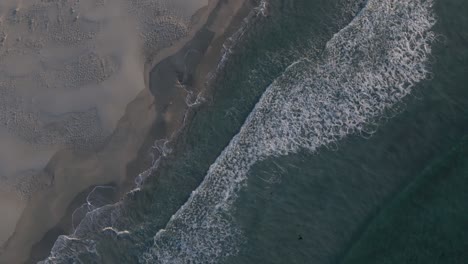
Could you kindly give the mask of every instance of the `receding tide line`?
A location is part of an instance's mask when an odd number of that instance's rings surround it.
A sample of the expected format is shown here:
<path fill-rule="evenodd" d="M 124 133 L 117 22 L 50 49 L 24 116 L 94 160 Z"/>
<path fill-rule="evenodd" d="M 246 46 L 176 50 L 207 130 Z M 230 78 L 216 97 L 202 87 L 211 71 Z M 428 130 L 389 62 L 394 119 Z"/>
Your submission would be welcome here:
<path fill-rule="evenodd" d="M 191 195 L 189 199 L 170 220 L 165 229 L 159 231 L 154 238 L 154 245 L 141 256 L 140 263 L 219 263 L 221 258 L 237 253 L 242 234 L 233 222 L 230 212 L 239 190 L 245 186 L 249 170 L 253 164 L 269 157 L 293 154 L 304 148 L 312 153 L 318 148 L 337 141 L 350 134 L 362 131 L 366 125 L 411 92 L 415 84 L 426 78 L 429 73 L 427 69 L 428 59 L 435 36 L 431 29 L 435 22 L 431 0 L 369 0 L 364 8 L 353 21 L 339 32 L 328 42 L 323 56 L 318 62 L 312 63 L 306 57 L 290 66 L 264 93 L 240 130 L 210 168 L 203 182 Z"/>

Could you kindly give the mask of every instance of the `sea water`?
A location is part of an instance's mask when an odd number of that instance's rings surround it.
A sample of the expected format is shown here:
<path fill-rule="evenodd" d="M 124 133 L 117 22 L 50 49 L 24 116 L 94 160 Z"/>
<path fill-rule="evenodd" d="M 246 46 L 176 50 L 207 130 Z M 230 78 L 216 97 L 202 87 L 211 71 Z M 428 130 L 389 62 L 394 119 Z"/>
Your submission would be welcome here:
<path fill-rule="evenodd" d="M 89 214 L 73 236 L 59 238 L 48 261 L 71 264 L 78 259 L 87 263 L 339 263 L 359 263 L 376 261 L 368 253 L 380 238 L 374 228 L 389 209 L 404 204 L 394 202 L 415 180 L 424 181 L 424 169 L 447 156 L 455 146 L 467 147 L 461 143 L 468 132 L 468 50 L 467 19 L 464 15 L 468 5 L 460 0 L 437 1 L 419 0 L 354 1 L 350 0 L 299 0 L 277 1 L 263 1 L 263 9 L 259 9 L 237 44 L 232 47 L 227 60 L 215 79 L 212 100 L 199 108 L 174 148 L 171 158 L 161 166 L 140 190 L 128 195 L 122 202 L 112 206 L 106 206 Z M 411 263 L 411 259 L 400 258 L 398 262 Z"/>

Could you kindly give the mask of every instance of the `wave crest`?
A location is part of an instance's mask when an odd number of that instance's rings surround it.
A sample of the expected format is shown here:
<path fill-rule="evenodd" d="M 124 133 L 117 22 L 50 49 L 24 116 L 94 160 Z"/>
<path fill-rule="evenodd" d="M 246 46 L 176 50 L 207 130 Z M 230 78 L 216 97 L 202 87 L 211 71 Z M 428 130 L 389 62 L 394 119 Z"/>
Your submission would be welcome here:
<path fill-rule="evenodd" d="M 154 245 L 139 258 L 141 263 L 218 263 L 221 258 L 237 253 L 241 232 L 233 223 L 230 212 L 239 190 L 245 185 L 249 170 L 253 164 L 269 157 L 292 154 L 304 149 L 313 152 L 319 147 L 328 145 L 352 133 L 362 131 L 368 123 L 377 118 L 411 92 L 412 88 L 429 74 L 428 59 L 435 36 L 431 29 L 436 20 L 432 12 L 432 0 L 369 0 L 366 5 L 352 22 L 334 36 L 327 44 L 322 57 L 316 62 L 306 56 L 289 67 L 265 92 L 238 133 L 210 168 L 203 182 L 192 194 L 189 199 L 171 219 L 165 229 L 159 231 L 154 238 Z"/>

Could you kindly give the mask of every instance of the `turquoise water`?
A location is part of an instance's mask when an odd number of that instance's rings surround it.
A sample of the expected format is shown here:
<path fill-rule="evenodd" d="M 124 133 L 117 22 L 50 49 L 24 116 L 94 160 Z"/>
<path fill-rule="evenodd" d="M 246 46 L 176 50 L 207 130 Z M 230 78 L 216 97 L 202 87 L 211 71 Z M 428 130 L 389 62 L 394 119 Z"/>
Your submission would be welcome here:
<path fill-rule="evenodd" d="M 381 88 L 370 97 L 363 96 L 359 86 L 366 87 L 368 79 L 359 77 L 385 66 L 387 50 L 399 43 L 401 36 L 384 38 L 393 33 L 389 22 L 399 23 L 403 13 L 384 18 L 376 27 L 376 36 L 366 33 L 367 27 L 340 31 L 361 16 L 378 19 L 378 3 L 374 12 L 368 13 L 363 1 L 341 0 L 274 0 L 269 2 L 267 17 L 258 16 L 251 24 L 246 35 L 233 49 L 233 53 L 214 84 L 215 92 L 209 103 L 196 110 L 190 123 L 166 160 L 139 192 L 131 193 L 121 204 L 105 207 L 89 216 L 75 235 L 81 240 L 69 240 L 63 237 L 55 244 L 54 253 L 59 263 L 72 263 L 78 259 L 86 263 L 383 263 L 422 263 L 433 256 L 426 252 L 437 252 L 440 262 L 464 248 L 467 240 L 463 234 L 452 230 L 431 232 L 437 226 L 455 226 L 466 231 L 466 211 L 457 211 L 464 203 L 462 189 L 466 184 L 466 144 L 462 140 L 468 133 L 468 19 L 468 2 L 457 0 L 435 1 L 434 10 L 438 20 L 433 29 L 438 36 L 425 62 L 423 50 L 418 57 L 404 53 L 412 59 L 392 83 L 377 82 Z M 410 201 L 422 190 L 429 190 L 416 198 L 430 211 L 418 210 Z M 365 120 L 366 125 L 359 121 L 333 126 L 327 124 L 341 121 L 340 116 L 349 116 L 348 120 Z M 349 107 L 353 94 L 366 104 L 355 109 Z M 421 231 L 411 222 L 435 218 Z M 401 94 L 390 93 L 385 89 L 401 82 L 403 89 Z M 371 68 L 359 63 L 367 54 L 373 54 Z M 353 49 L 345 44 L 360 40 L 365 50 Z M 430 196 L 438 197 L 449 191 L 454 195 L 433 203 Z M 424 67 L 419 65 L 430 65 L 431 76 L 423 76 Z M 339 56 L 336 65 L 334 54 L 344 53 L 351 49 L 350 56 Z M 406 76 L 421 76 L 410 86 Z M 306 128 L 313 129 L 319 126 L 324 128 L 309 135 Z M 412 212 L 415 216 L 401 219 L 404 211 Z M 438 211 L 440 207 L 453 209 L 451 214 Z M 327 112 L 345 110 L 326 119 Z M 459 253 L 457 261 L 466 262 L 466 256 Z M 440 189 L 442 175 L 447 175 L 444 187 Z M 407 254 L 401 254 L 403 244 L 408 245 Z M 420 234 L 420 240 L 411 240 L 412 234 Z M 332 89 L 335 79 L 342 89 Z M 313 110 L 320 114 L 316 124 Z M 405 88 L 414 91 L 405 97 Z M 429 172 L 434 165 L 438 168 L 434 173 Z M 454 155 L 460 161 L 453 165 Z M 381 111 L 382 104 L 391 106 Z M 265 134 L 274 135 L 267 141 Z M 438 247 L 452 242 L 450 247 Z M 385 69 L 390 69 L 393 64 L 388 63 Z M 404 223 L 407 229 L 397 228 Z M 350 129 L 343 133 L 342 126 Z M 392 237 L 385 234 L 398 232 Z M 323 93 L 331 96 L 322 99 Z M 422 19 L 415 16 L 408 20 Z"/>

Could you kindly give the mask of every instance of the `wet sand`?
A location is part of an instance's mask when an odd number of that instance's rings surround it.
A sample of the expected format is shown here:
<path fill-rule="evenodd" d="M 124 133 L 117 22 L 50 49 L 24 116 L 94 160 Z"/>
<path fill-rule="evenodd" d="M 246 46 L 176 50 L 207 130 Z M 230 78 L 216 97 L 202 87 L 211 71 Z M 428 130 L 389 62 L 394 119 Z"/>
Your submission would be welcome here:
<path fill-rule="evenodd" d="M 28 203 L 15 205 L 12 210 L 19 214 L 17 209 L 25 207 L 15 229 L 14 234 L 5 245 L 0 257 L 0 263 L 22 263 L 28 258 L 30 250 L 34 245 L 34 251 L 28 262 L 35 261 L 45 256 L 56 236 L 70 232 L 71 214 L 88 189 L 93 186 L 113 183 L 118 186 L 121 194 L 134 187 L 133 181 L 138 174 L 150 166 L 154 158 L 150 155 L 155 139 L 170 139 L 183 124 L 185 115 L 188 108 L 186 101 L 189 92 L 198 93 L 203 89 L 208 73 L 216 68 L 223 43 L 228 35 L 225 31 L 244 2 L 243 0 L 213 1 L 192 17 L 194 25 L 188 36 L 157 53 L 152 60 L 147 61 L 145 68 L 145 80 L 146 86 L 131 103 L 127 105 L 124 116 L 119 120 L 113 133 L 101 147 L 91 152 L 65 148 L 53 156 L 45 170 L 45 181 L 50 185 L 45 190 L 35 193 Z M 11 222 L 17 219 L 5 219 Z"/>
<path fill-rule="evenodd" d="M 13 231 L 9 227 L 16 224 L 17 219 L 20 217 L 22 212 L 26 205 L 26 202 L 21 200 L 17 199 L 16 195 L 14 194 L 4 192 L 0 194 L 0 206 L 3 210 L 2 211 L 2 215 L 0 227 L 0 233 L 1 237 L 7 237 L 11 236 Z M 6 241 L 0 241 L 3 245 Z"/>

